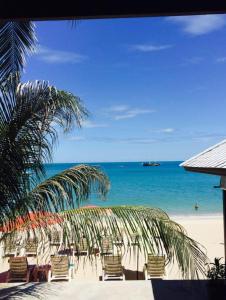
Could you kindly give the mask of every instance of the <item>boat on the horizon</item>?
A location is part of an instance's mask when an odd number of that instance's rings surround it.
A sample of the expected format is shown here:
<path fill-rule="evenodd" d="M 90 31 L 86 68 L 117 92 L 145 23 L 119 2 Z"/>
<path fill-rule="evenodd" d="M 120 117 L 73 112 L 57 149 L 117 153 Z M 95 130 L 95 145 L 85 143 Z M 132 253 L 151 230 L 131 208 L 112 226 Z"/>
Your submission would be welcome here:
<path fill-rule="evenodd" d="M 143 162 L 143 164 L 142 165 L 146 167 L 147 166 L 160 166 L 160 163 L 154 162 Z"/>

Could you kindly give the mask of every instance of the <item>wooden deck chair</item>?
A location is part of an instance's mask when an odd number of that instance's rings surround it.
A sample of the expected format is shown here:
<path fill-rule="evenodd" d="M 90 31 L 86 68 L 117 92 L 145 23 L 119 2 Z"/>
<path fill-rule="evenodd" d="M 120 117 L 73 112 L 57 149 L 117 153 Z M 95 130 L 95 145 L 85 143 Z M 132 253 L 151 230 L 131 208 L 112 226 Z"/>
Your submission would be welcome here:
<path fill-rule="evenodd" d="M 124 244 L 122 235 L 117 235 L 114 240 L 113 243 L 116 247 L 120 247 L 124 245 L 122 244 Z"/>
<path fill-rule="evenodd" d="M 51 233 L 50 236 L 49 240 L 50 244 L 50 246 L 58 246 L 58 248 L 61 244 L 60 235 L 60 233 L 55 231 Z"/>
<path fill-rule="evenodd" d="M 131 236 L 131 245 L 138 245 L 139 243 L 139 239 L 140 237 L 138 233 L 132 233 Z"/>
<path fill-rule="evenodd" d="M 75 252 L 77 252 L 77 254 L 84 254 L 88 255 L 88 243 L 86 238 L 81 238 L 83 239 L 80 239 L 79 243 L 75 244 Z"/>
<path fill-rule="evenodd" d="M 148 262 L 145 264 L 144 269 L 145 278 L 146 280 L 156 278 L 164 279 L 163 278 L 165 274 L 165 256 L 155 256 L 151 254 L 148 254 Z"/>
<path fill-rule="evenodd" d="M 25 248 L 25 252 L 27 256 L 37 256 L 38 240 L 36 239 L 30 239 L 26 240 Z"/>
<path fill-rule="evenodd" d="M 70 265 L 70 264 L 68 256 L 52 256 L 51 259 L 51 270 L 49 270 L 48 277 L 48 282 L 50 282 L 54 280 L 66 280 L 70 281 L 73 275 L 73 269 Z"/>
<path fill-rule="evenodd" d="M 118 279 L 125 280 L 124 268 L 121 263 L 121 256 L 115 256 L 111 255 L 109 256 L 105 256 L 104 259 L 104 263 L 102 275 L 102 280 L 114 279 Z"/>
<path fill-rule="evenodd" d="M 16 282 L 24 281 L 29 282 L 30 272 L 28 265 L 27 258 L 25 257 L 10 257 L 9 260 L 9 270 L 7 276 L 7 282 L 18 281 Z"/>
<path fill-rule="evenodd" d="M 7 237 L 4 242 L 4 257 L 11 256 L 16 256 L 17 254 L 18 246 L 15 240 L 11 238 Z"/>
<path fill-rule="evenodd" d="M 101 255 L 108 255 L 113 254 L 113 244 L 110 238 L 108 237 L 103 237 L 102 240 L 100 252 Z"/>

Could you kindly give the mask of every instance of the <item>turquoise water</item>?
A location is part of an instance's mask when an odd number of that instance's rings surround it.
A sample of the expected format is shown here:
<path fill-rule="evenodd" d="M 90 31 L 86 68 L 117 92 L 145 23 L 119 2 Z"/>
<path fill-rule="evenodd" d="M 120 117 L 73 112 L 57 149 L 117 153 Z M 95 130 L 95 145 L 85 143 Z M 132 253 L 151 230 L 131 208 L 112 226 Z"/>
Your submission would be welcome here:
<path fill-rule="evenodd" d="M 219 177 L 211 175 L 201 174 L 188 172 L 179 166 L 180 162 L 173 162 L 159 162 L 162 164 L 158 167 L 143 167 L 141 162 L 131 162 L 127 163 L 123 162 L 113 163 L 95 163 L 89 165 L 97 165 L 109 176 L 111 183 L 111 189 L 105 202 L 97 198 L 96 195 L 92 195 L 86 204 L 94 204 L 99 206 L 116 205 L 143 205 L 161 208 L 171 215 L 184 215 L 217 214 L 222 213 L 222 197 L 221 190 L 212 187 L 219 184 Z M 47 175 L 51 176 L 61 171 L 74 165 L 68 164 L 46 164 Z M 199 208 L 196 212 L 194 206 L 197 201 Z"/>

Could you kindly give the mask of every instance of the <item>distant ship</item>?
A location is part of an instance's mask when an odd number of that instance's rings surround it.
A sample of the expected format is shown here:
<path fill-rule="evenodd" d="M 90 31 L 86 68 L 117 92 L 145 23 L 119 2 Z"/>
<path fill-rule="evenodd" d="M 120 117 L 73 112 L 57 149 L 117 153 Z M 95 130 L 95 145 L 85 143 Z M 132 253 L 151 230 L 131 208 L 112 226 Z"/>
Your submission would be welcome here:
<path fill-rule="evenodd" d="M 146 167 L 147 166 L 160 166 L 160 163 L 154 162 L 143 162 L 143 164 L 142 165 Z"/>

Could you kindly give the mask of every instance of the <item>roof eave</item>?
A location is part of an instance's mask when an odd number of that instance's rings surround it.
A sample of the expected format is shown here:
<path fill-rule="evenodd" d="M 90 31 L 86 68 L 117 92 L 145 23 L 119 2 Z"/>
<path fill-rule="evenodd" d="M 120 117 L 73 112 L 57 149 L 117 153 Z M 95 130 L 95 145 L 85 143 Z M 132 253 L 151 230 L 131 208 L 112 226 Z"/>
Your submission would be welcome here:
<path fill-rule="evenodd" d="M 222 176 L 226 176 L 226 168 L 209 168 L 195 167 L 191 167 L 183 166 L 183 167 L 186 171 L 190 171 L 192 172 L 208 174 L 213 175 Z"/>

